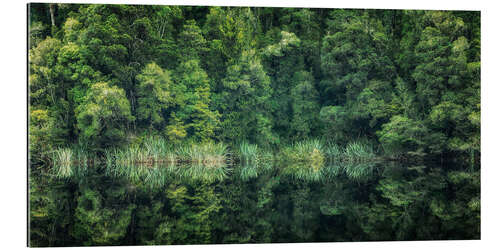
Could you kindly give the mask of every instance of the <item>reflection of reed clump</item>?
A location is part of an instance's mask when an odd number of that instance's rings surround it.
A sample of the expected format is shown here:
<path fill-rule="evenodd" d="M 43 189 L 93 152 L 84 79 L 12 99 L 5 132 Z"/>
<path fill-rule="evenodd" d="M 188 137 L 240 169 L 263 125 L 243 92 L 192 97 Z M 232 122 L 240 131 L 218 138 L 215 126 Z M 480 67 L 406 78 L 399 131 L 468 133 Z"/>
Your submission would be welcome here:
<path fill-rule="evenodd" d="M 279 164 L 284 174 L 289 175 L 297 179 L 312 181 L 318 181 L 322 176 L 321 171 L 324 165 L 325 157 L 323 151 L 323 144 L 317 140 L 311 140 L 309 141 L 297 142 L 291 146 L 285 147 L 279 154 L 278 158 Z"/>
<path fill-rule="evenodd" d="M 279 154 L 279 161 L 284 173 L 299 179 L 311 181 L 317 181 L 323 178 L 328 178 L 338 176 L 344 172 L 350 179 L 359 181 L 372 173 L 373 167 L 373 162 L 377 160 L 373 148 L 369 144 L 360 142 L 354 142 L 348 143 L 344 148 L 336 144 L 324 144 L 318 140 L 304 141 L 298 142 L 289 147 L 285 147 Z"/>
<path fill-rule="evenodd" d="M 227 159 L 227 146 L 221 143 L 216 144 L 212 143 L 205 143 L 205 144 L 182 147 L 177 150 L 177 155 L 183 164 L 183 166 L 179 168 L 180 177 L 198 180 L 203 180 L 211 182 L 218 181 L 222 181 L 227 176 L 228 168 L 226 163 Z"/>
<path fill-rule="evenodd" d="M 136 182 L 143 181 L 157 185 L 162 185 L 167 177 L 171 177 L 198 180 L 215 181 L 222 181 L 228 174 L 231 168 L 244 181 L 257 177 L 264 172 L 272 170 L 275 165 L 279 166 L 279 172 L 297 179 L 308 181 L 318 181 L 322 179 L 337 176 L 344 172 L 350 179 L 359 180 L 373 172 L 370 163 L 376 158 L 373 148 L 366 144 L 358 142 L 349 143 L 344 148 L 334 144 L 325 144 L 319 140 L 312 140 L 297 142 L 291 145 L 283 147 L 277 154 L 275 159 L 271 151 L 260 148 L 254 144 L 243 142 L 230 153 L 229 147 L 221 143 L 208 143 L 174 146 L 164 139 L 159 137 L 151 137 L 138 144 L 134 144 L 124 148 L 116 148 L 105 151 L 102 159 L 105 164 L 107 173 L 113 176 L 126 177 Z M 94 163 L 84 150 L 67 148 L 55 150 L 52 159 L 55 176 L 62 178 L 67 178 L 84 174 L 89 165 Z"/>
<path fill-rule="evenodd" d="M 221 143 L 217 144 L 211 143 L 199 144 L 194 144 L 190 146 L 179 147 L 175 150 L 167 144 L 165 140 L 161 139 L 149 139 L 141 146 L 130 147 L 123 150 L 116 150 L 113 154 L 109 154 L 108 157 L 115 158 L 115 162 L 108 160 L 108 167 L 113 174 L 120 176 L 125 176 L 137 181 L 142 180 L 148 182 L 148 180 L 161 185 L 165 184 L 165 179 L 169 176 L 184 178 L 197 179 L 213 182 L 217 180 L 221 181 L 227 176 L 227 147 Z"/>
<path fill-rule="evenodd" d="M 52 155 L 51 160 L 53 166 L 52 171 L 55 176 L 59 178 L 68 178 L 73 176 L 80 177 L 85 174 L 88 166 L 94 162 L 94 161 L 83 149 L 60 148 L 53 151 Z"/>
<path fill-rule="evenodd" d="M 52 159 L 54 170 L 54 172 L 57 177 L 61 177 L 63 178 L 71 176 L 72 172 L 72 160 L 73 152 L 70 148 L 67 148 L 63 149 L 58 149 L 54 151 Z"/>
<path fill-rule="evenodd" d="M 350 142 L 343 148 L 336 144 L 330 144 L 325 147 L 325 153 L 327 158 L 331 160 L 353 162 L 372 161 L 376 156 L 373 147 L 366 143 L 358 142 Z"/>
<path fill-rule="evenodd" d="M 215 167 L 226 163 L 227 157 L 227 146 L 221 143 L 216 144 L 214 143 L 207 143 L 199 145 L 195 144 L 189 146 L 181 147 L 177 149 L 176 154 L 179 158 L 179 160 L 185 163 L 190 163 L 194 165 L 202 165 L 208 167 Z"/>
<path fill-rule="evenodd" d="M 112 154 L 113 154 L 116 162 L 116 164 L 127 165 L 133 164 L 134 165 L 138 165 L 151 166 L 159 163 L 171 165 L 175 165 L 177 158 L 175 154 L 173 153 L 172 148 L 164 138 L 158 138 L 150 137 L 141 144 L 128 147 L 124 149 L 115 149 Z"/>
<path fill-rule="evenodd" d="M 261 173 L 268 170 L 272 169 L 272 160 L 273 158 L 271 153 L 267 151 L 260 149 L 257 145 L 246 142 L 242 142 L 238 148 L 237 156 L 239 161 L 239 165 L 235 168 L 239 176 L 242 180 L 246 181 L 250 179 L 255 178 Z"/>

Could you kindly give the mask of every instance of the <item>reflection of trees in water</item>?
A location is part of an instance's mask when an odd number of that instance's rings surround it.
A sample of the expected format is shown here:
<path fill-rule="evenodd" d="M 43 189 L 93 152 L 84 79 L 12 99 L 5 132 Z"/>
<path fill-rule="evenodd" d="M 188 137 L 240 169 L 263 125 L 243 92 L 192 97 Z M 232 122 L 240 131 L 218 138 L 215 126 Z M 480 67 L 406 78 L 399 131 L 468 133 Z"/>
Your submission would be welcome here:
<path fill-rule="evenodd" d="M 258 170 L 258 174 L 249 178 L 241 178 L 247 166 L 230 166 L 231 170 L 223 179 L 196 178 L 194 168 L 201 166 L 183 166 L 175 169 L 162 166 L 144 167 L 140 171 L 136 166 L 124 171 L 137 171 L 137 173 L 119 174 L 98 168 L 89 168 L 85 174 L 66 179 L 54 178 L 43 179 L 33 178 L 30 194 L 31 214 L 31 239 L 44 245 L 91 244 L 113 245 L 126 244 L 161 244 L 268 242 L 351 241 L 368 240 L 470 239 L 478 239 L 480 226 L 479 173 L 450 166 L 448 171 L 431 166 L 408 166 L 395 162 L 379 162 L 356 164 L 348 164 L 344 162 L 329 162 L 324 169 L 324 178 L 317 182 L 297 179 L 274 169 Z M 165 180 L 152 185 L 155 178 Z M 87 204 L 93 204 L 89 210 Z M 177 173 L 183 168 L 184 173 Z"/>

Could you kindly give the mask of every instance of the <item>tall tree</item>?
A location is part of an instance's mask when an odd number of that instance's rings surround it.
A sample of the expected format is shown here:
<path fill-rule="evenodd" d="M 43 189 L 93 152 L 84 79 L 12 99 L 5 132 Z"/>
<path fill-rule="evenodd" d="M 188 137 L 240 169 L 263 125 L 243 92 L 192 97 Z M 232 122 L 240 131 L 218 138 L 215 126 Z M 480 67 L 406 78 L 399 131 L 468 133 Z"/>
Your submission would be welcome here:
<path fill-rule="evenodd" d="M 73 139 L 72 132 L 74 124 L 73 117 L 74 117 L 71 102 L 70 93 L 72 86 L 71 82 L 67 81 L 65 73 L 67 70 L 63 65 L 66 49 L 58 39 L 49 37 L 38 44 L 38 46 L 30 51 L 30 77 L 29 82 L 30 100 L 30 105 L 32 109 L 45 110 L 48 115 L 45 124 L 47 127 L 45 135 L 49 141 L 51 146 L 61 146 L 69 142 Z"/>
<path fill-rule="evenodd" d="M 294 135 L 295 139 L 304 139 L 312 137 L 317 134 L 319 126 L 319 113 L 320 109 L 319 104 L 319 95 L 314 86 L 314 79 L 311 73 L 303 71 L 301 71 L 294 74 L 293 82 L 295 86 L 291 90 L 292 107 L 293 115 L 291 123 L 291 129 L 294 130 Z"/>
<path fill-rule="evenodd" d="M 418 64 L 413 72 L 412 76 L 416 83 L 416 93 L 420 109 L 420 114 L 427 118 L 428 124 L 436 133 L 441 133 L 447 138 L 444 142 L 447 149 L 462 151 L 466 150 L 479 149 L 478 128 L 476 118 L 479 111 L 479 63 L 468 58 L 468 53 L 470 46 L 468 40 L 464 36 L 465 26 L 463 20 L 459 17 L 454 16 L 449 12 L 435 11 L 437 12 L 428 12 L 421 18 L 425 26 L 415 50 Z M 438 149 L 438 143 L 434 148 Z"/>
<path fill-rule="evenodd" d="M 322 82 L 324 104 L 343 107 L 338 109 L 326 108 L 331 110 L 322 114 L 329 114 L 335 110 L 342 110 L 346 111 L 346 116 L 342 115 L 345 119 L 338 128 L 343 132 L 342 138 L 365 136 L 373 136 L 373 128 L 377 128 L 389 119 L 392 114 L 387 108 L 388 104 L 391 100 L 391 95 L 386 95 L 392 87 L 396 72 L 391 58 L 388 37 L 380 21 L 370 18 L 367 12 L 359 11 L 346 12 L 339 10 L 340 14 L 346 17 L 342 20 L 336 16 L 337 11 L 333 11 L 331 15 L 333 18 L 329 25 L 332 32 L 323 38 L 321 61 L 322 61 L 322 69 L 325 76 Z M 336 126 L 332 124 L 325 124 L 329 126 Z M 332 120 L 328 118 L 324 121 Z"/>
<path fill-rule="evenodd" d="M 219 113 L 209 107 L 211 94 L 209 80 L 207 75 L 204 70 L 200 67 L 198 60 L 189 60 L 181 63 L 175 72 L 176 76 L 175 80 L 174 99 L 177 106 L 175 114 L 178 119 L 186 126 L 187 133 L 189 137 L 196 141 L 208 141 L 214 139 L 215 133 L 219 125 Z M 169 134 L 171 131 L 167 131 Z"/>
<path fill-rule="evenodd" d="M 266 70 L 271 78 L 271 87 L 273 90 L 271 101 L 271 107 L 274 119 L 273 127 L 275 131 L 279 133 L 280 137 L 286 140 L 289 138 L 291 130 L 288 129 L 290 125 L 292 117 L 291 90 L 294 86 L 294 82 L 289 79 L 297 72 L 304 70 L 304 62 L 303 57 L 300 53 L 299 49 L 301 42 L 299 38 L 294 33 L 290 33 L 285 31 L 281 31 L 278 42 L 268 46 L 264 50 Z"/>
<path fill-rule="evenodd" d="M 106 82 L 99 82 L 92 85 L 82 104 L 76 108 L 77 122 L 77 128 L 81 131 L 80 138 L 86 143 L 90 145 L 95 146 L 95 150 L 99 150 L 105 148 L 121 144 L 125 140 L 126 130 L 135 117 L 131 115 L 130 105 L 125 95 L 124 90 L 116 86 L 111 86 Z"/>
<path fill-rule="evenodd" d="M 138 114 L 137 118 L 145 123 L 146 126 L 154 127 L 160 131 L 164 130 L 165 122 L 164 116 L 165 118 L 167 110 L 173 103 L 172 92 L 172 83 L 169 71 L 165 71 L 155 63 L 150 63 L 142 70 L 141 74 L 137 75 L 137 79 L 139 83 L 137 92 L 138 102 L 137 114 Z"/>
<path fill-rule="evenodd" d="M 228 67 L 227 74 L 223 81 L 223 89 L 221 93 L 222 99 L 219 106 L 222 111 L 222 140 L 228 140 L 241 141 L 245 140 L 265 145 L 275 142 L 275 138 L 271 132 L 272 121 L 269 113 L 271 92 L 269 78 L 266 74 L 259 58 L 253 49 L 249 51 L 243 51 L 239 60 L 232 65 Z"/>

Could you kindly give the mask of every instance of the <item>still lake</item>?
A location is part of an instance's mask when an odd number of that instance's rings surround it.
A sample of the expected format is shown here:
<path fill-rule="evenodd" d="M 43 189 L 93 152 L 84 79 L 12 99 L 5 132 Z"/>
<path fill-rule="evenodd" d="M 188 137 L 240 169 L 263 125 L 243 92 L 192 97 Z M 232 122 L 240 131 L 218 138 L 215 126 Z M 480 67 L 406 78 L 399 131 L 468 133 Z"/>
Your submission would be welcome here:
<path fill-rule="evenodd" d="M 392 161 L 375 161 L 361 163 L 327 162 L 314 178 L 302 179 L 282 171 L 283 167 L 274 165 L 258 166 L 234 163 L 225 165 L 218 175 L 213 176 L 214 166 L 188 164 L 172 166 L 162 164 L 125 166 L 107 165 L 89 167 L 73 166 L 72 178 L 51 178 L 49 173 L 45 178 L 33 179 L 31 185 L 31 218 L 30 230 L 35 233 L 52 224 L 55 230 L 52 245 L 78 245 L 82 238 L 89 244 L 117 245 L 239 243 L 304 242 L 336 242 L 340 241 L 480 239 L 480 179 L 479 170 L 452 163 L 427 163 L 411 164 Z M 43 193 L 57 199 L 45 213 L 46 220 L 39 220 L 34 213 L 39 206 L 37 197 Z M 63 221 L 50 221 L 50 213 L 66 213 Z"/>

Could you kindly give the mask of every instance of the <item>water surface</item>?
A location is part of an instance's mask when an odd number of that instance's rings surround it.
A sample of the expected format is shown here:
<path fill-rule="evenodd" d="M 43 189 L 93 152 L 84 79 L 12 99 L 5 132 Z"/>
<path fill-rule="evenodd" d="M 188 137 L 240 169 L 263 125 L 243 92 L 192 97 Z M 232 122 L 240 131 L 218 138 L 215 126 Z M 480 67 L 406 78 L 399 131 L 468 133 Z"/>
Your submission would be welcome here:
<path fill-rule="evenodd" d="M 31 236 L 33 241 L 53 245 L 125 245 L 170 244 L 248 243 L 293 242 L 318 242 L 396 240 L 480 239 L 479 172 L 466 167 L 458 167 L 456 163 L 440 164 L 405 164 L 392 161 L 378 161 L 361 163 L 327 162 L 314 178 L 301 179 L 294 175 L 283 173 L 284 166 L 225 165 L 220 175 L 209 176 L 217 167 L 188 165 L 173 166 L 160 164 L 144 166 L 100 166 L 76 168 L 73 178 L 40 178 L 32 181 L 31 196 Z M 51 241 L 41 241 L 42 232 L 45 238 Z"/>

